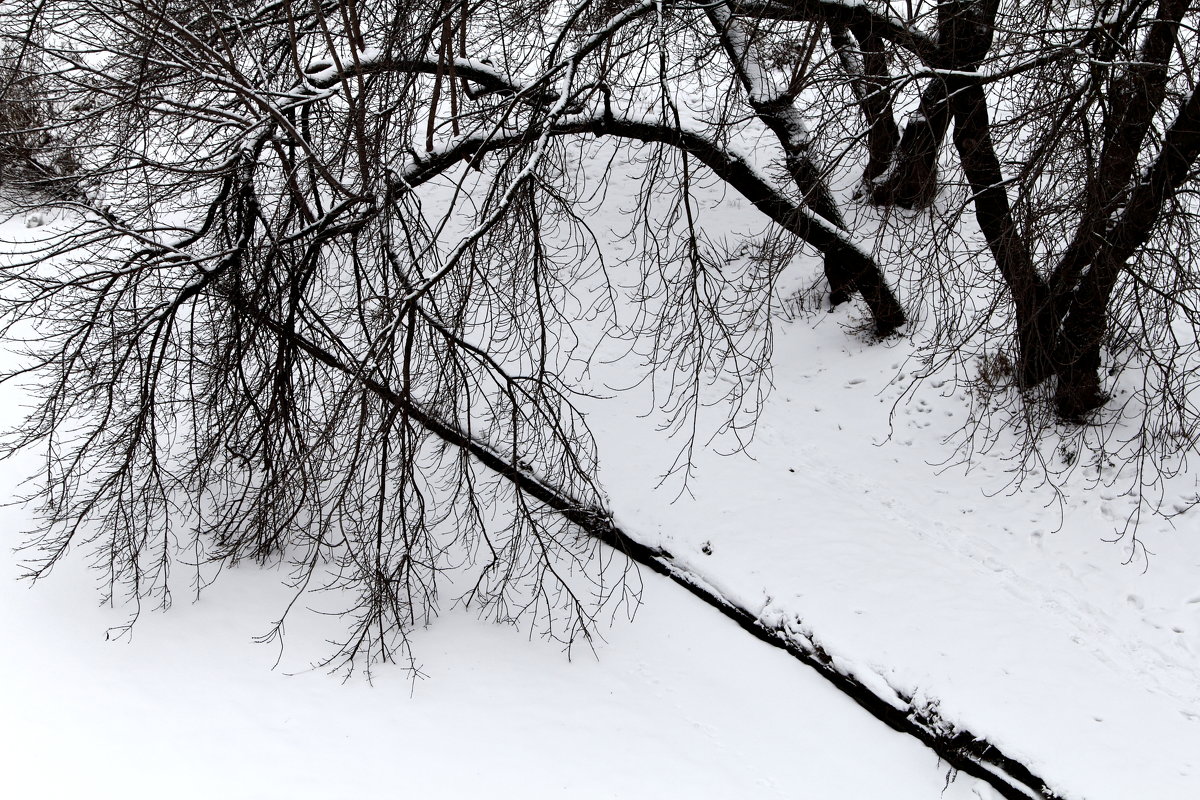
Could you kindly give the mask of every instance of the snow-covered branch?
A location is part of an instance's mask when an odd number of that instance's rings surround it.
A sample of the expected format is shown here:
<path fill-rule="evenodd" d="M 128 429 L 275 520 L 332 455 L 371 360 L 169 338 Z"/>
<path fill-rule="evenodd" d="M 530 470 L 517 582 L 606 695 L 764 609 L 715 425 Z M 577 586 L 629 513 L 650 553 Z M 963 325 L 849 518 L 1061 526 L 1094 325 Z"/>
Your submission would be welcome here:
<path fill-rule="evenodd" d="M 734 14 L 754 19 L 832 23 L 869 30 L 874 34 L 910 51 L 927 63 L 936 62 L 937 44 L 935 39 L 913 28 L 886 8 L 877 10 L 861 0 L 764 0 L 763 2 L 739 1 L 730 3 Z"/>

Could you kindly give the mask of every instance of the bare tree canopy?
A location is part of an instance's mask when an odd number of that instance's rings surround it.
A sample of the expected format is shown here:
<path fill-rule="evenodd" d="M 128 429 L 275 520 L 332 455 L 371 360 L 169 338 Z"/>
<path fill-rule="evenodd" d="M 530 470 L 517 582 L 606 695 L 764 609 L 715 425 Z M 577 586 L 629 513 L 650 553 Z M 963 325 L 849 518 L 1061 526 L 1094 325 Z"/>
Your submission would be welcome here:
<path fill-rule="evenodd" d="M 335 658 L 406 653 L 405 632 L 437 610 L 441 572 L 478 565 L 466 598 L 507 619 L 532 619 L 566 643 L 589 634 L 600 610 L 636 597 L 627 567 L 601 546 L 609 522 L 592 441 L 570 378 L 593 352 L 572 328 L 582 317 L 652 342 L 650 366 L 675 376 L 666 406 L 685 428 L 701 381 L 714 372 L 735 377 L 728 401 L 736 418 L 769 367 L 775 278 L 800 256 L 820 256 L 830 303 L 861 302 L 875 336 L 916 335 L 929 371 L 953 362 L 976 388 L 1009 398 L 1000 427 L 1025 431 L 1024 464 L 1042 458 L 1038 438 L 1050 429 L 1136 461 L 1141 486 L 1195 449 L 1198 416 L 1192 400 L 1197 350 L 1195 161 L 1200 152 L 1196 9 L 1183 0 L 1074 2 L 774 0 L 764 2 L 288 0 L 10 0 L 0 12 L 0 179 L 70 221 L 8 257 L 2 272 L 4 334 L 29 350 L 19 377 L 37 382 L 39 404 L 8 447 L 44 446 L 43 520 L 31 572 L 42 576 L 78 541 L 86 540 L 114 592 L 166 604 L 172 566 L 280 560 L 291 565 L 296 588 L 348 587 L 357 598 Z M 613 315 L 625 294 L 587 217 L 612 174 L 610 153 L 623 152 L 642 166 L 628 227 L 637 246 L 636 322 L 622 329 Z M 726 244 L 709 237 L 697 187 L 716 182 L 741 195 L 764 216 L 748 268 L 726 270 Z M 1141 419 L 1131 440 L 1112 444 L 1110 419 Z"/>

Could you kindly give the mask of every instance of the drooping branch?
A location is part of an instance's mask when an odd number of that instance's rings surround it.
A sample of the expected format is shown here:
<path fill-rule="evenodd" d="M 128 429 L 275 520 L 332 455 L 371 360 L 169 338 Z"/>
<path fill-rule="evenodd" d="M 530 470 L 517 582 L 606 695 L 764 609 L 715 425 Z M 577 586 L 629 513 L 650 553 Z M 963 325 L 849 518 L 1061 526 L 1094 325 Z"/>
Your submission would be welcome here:
<path fill-rule="evenodd" d="M 654 0 L 641 0 L 630 5 L 587 33 L 569 53 L 544 69 L 535 81 L 521 85 L 486 62 L 462 57 L 450 59 L 448 64 L 458 77 L 471 81 L 487 91 L 504 95 L 515 94 L 535 97 L 544 103 L 554 103 L 558 95 L 549 88 L 570 65 L 577 65 L 587 57 L 601 48 L 623 29 L 656 9 L 659 4 Z M 439 68 L 439 58 L 404 58 L 382 54 L 376 58 L 358 59 L 335 70 L 333 62 L 320 61 L 308 68 L 312 71 L 311 83 L 319 88 L 326 88 L 354 76 L 390 72 L 418 72 L 435 74 Z M 441 67 L 448 66 L 443 60 Z"/>
<path fill-rule="evenodd" d="M 748 36 L 724 4 L 706 10 L 718 31 L 724 49 L 757 115 L 778 136 L 788 170 L 806 205 L 836 230 L 813 224 L 807 211 L 782 197 L 740 159 L 730 157 L 702 137 L 642 123 L 618 122 L 609 114 L 602 125 L 596 119 L 553 126 L 554 134 L 579 133 L 614 135 L 669 144 L 689 152 L 744 194 L 772 219 L 821 251 L 834 303 L 848 299 L 850 292 L 860 291 L 872 314 L 877 332 L 884 336 L 904 323 L 905 314 L 872 258 L 846 238 L 843 218 L 812 155 L 812 141 L 790 94 L 772 87 L 753 50 Z M 552 81 L 553 76 L 600 46 L 611 35 L 655 6 L 652 2 L 642 2 L 621 12 L 535 81 L 522 85 L 488 64 L 463 58 L 454 59 L 455 74 L 487 92 L 540 107 L 558 106 L 560 112 L 581 112 L 585 104 L 584 96 L 561 98 Z M 460 138 L 442 150 L 415 159 L 400 180 L 414 185 L 463 160 L 471 160 L 491 151 L 532 144 L 541 133 L 523 132 L 515 134 L 481 134 Z M 361 73 L 412 72 L 435 74 L 440 67 L 438 59 L 381 58 L 356 60 L 354 70 Z M 323 91 L 351 77 L 351 73 L 322 62 L 312 66 L 308 84 Z"/>
<path fill-rule="evenodd" d="M 786 168 L 800 192 L 804 204 L 838 228 L 845 229 L 845 223 L 818 166 L 814 162 L 812 136 L 795 105 L 795 95 L 787 88 L 775 87 L 754 51 L 750 36 L 723 3 L 707 7 L 706 12 L 718 34 L 724 51 L 746 94 L 748 103 L 758 117 L 776 137 L 784 151 Z"/>
<path fill-rule="evenodd" d="M 842 231 L 823 219 L 794 204 L 770 186 L 768 182 L 744 161 L 723 151 L 703 136 L 652 124 L 619 119 L 602 119 L 589 124 L 590 132 L 600 135 L 617 135 L 641 141 L 657 141 L 677 147 L 694 156 L 749 200 L 753 205 L 786 230 L 790 231 L 825 255 L 826 262 L 837 261 L 846 272 L 870 309 L 879 335 L 887 335 L 906 322 L 904 312 L 873 258 Z"/>
<path fill-rule="evenodd" d="M 812 246 L 828 258 L 835 258 L 845 265 L 871 311 L 879 334 L 887 335 L 905 322 L 904 312 L 873 259 L 843 231 L 791 200 L 749 164 L 699 133 L 646 121 L 626 119 L 607 114 L 601 116 L 567 119 L 551 127 L 548 132 L 556 136 L 578 135 L 609 136 L 645 143 L 658 143 L 677 148 L 697 159 L 774 222 Z M 460 140 L 444 151 L 416 159 L 398 177 L 393 191 L 402 192 L 427 181 L 459 163 L 471 163 L 488 153 L 530 144 L 541 134 L 537 130 L 504 137 L 468 137 Z"/>

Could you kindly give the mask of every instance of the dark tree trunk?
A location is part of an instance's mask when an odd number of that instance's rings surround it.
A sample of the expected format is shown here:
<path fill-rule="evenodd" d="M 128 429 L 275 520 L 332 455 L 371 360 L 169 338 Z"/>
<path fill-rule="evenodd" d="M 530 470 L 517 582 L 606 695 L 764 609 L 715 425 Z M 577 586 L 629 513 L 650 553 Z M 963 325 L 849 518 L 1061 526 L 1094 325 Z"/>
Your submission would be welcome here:
<path fill-rule="evenodd" d="M 831 41 L 836 49 L 866 123 L 868 161 L 863 174 L 863 180 L 869 183 L 887 171 L 891 164 L 900 136 L 895 120 L 884 41 L 867 26 L 861 26 L 852 31 L 840 23 L 829 23 Z"/>
<path fill-rule="evenodd" d="M 921 95 L 918 111 L 907 121 L 891 171 L 881 177 L 871 189 L 869 200 L 876 205 L 921 208 L 931 204 L 937 192 L 937 160 L 952 114 L 949 87 L 942 78 L 933 78 Z M 938 47 L 929 60 L 929 66 L 959 71 L 973 71 L 986 55 L 991 46 L 998 0 L 949 0 L 938 4 Z"/>
<path fill-rule="evenodd" d="M 894 152 L 899 142 L 899 132 L 894 116 L 890 77 L 887 67 L 887 57 L 883 41 L 880 37 L 866 33 L 860 39 L 864 68 L 863 85 L 865 92 L 862 102 L 869 119 L 868 141 L 869 161 L 863 178 L 872 180 L 882 174 L 889 166 Z"/>
<path fill-rule="evenodd" d="M 1048 312 L 1048 289 L 1034 269 L 1029 250 L 1016 228 L 999 161 L 991 138 L 986 97 L 978 81 L 968 78 L 957 78 L 949 85 L 953 94 L 952 105 L 955 124 L 954 143 L 959 154 L 963 170 L 973 191 L 977 220 L 1011 295 L 1016 310 L 1019 381 L 1022 386 L 1034 385 L 1053 372 L 1051 356 L 1053 349 L 1053 317 Z"/>
<path fill-rule="evenodd" d="M 1197 127 L 1196 94 L 1185 105 L 1166 136 L 1163 151 L 1149 179 L 1131 188 L 1143 142 L 1166 96 L 1167 68 L 1177 37 L 1178 25 L 1189 4 L 1184 0 L 1161 0 L 1154 20 L 1145 37 L 1136 62 L 1127 67 L 1109 86 L 1109 95 L 1120 100 L 1107 122 L 1100 162 L 1086 191 L 1086 207 L 1077 232 L 1051 275 L 1051 303 L 1062 324 L 1055 356 L 1058 374 L 1056 405 L 1063 418 L 1078 420 L 1104 403 L 1098 372 L 1101 364 L 1100 347 L 1106 331 L 1109 301 L 1125 263 L 1149 235 L 1166 202 L 1185 177 L 1195 154 L 1190 151 Z"/>
<path fill-rule="evenodd" d="M 1105 399 L 1099 389 L 1100 348 L 1104 336 L 1111 297 L 1125 264 L 1149 238 L 1166 205 L 1189 176 L 1200 154 L 1200 90 L 1199 86 L 1180 110 L 1166 134 L 1159 156 L 1145 177 L 1128 195 L 1128 203 L 1105 237 L 1092 260 L 1092 267 L 1081 279 L 1063 324 L 1056 356 L 1059 363 L 1059 379 L 1055 401 L 1064 417 L 1078 418 L 1100 406 Z"/>
<path fill-rule="evenodd" d="M 986 96 L 979 79 L 961 73 L 973 71 L 991 48 L 997 0 L 957 0 L 938 5 L 939 65 L 960 72 L 946 80 L 950 111 L 954 121 L 954 143 L 965 175 L 972 189 L 977 221 L 985 237 L 1014 304 L 1018 358 L 1018 381 L 1023 386 L 1035 385 L 1053 372 L 1054 329 L 1053 318 L 1048 309 L 1049 290 L 1035 270 L 1028 245 L 1017 230 L 1000 163 L 993 144 Z"/>
<path fill-rule="evenodd" d="M 1100 347 L 1106 328 L 1108 294 L 1094 280 L 1080 290 L 1058 337 L 1058 345 L 1054 354 L 1058 381 L 1055 391 L 1056 412 L 1065 420 L 1081 421 L 1085 415 L 1101 406 L 1107 400 L 1101 389 L 1099 371 L 1101 364 Z"/>
<path fill-rule="evenodd" d="M 937 159 L 949 125 L 950 115 L 946 84 L 940 79 L 933 79 L 921 95 L 918 109 L 907 121 L 889 170 L 876 177 L 868 191 L 870 203 L 880 206 L 897 206 L 910 209 L 927 207 L 937 194 Z"/>
<path fill-rule="evenodd" d="M 838 271 L 849 276 L 853 286 L 859 291 L 872 314 L 877 334 L 884 336 L 890 334 L 906 322 L 905 313 L 884 279 L 876 263 L 860 251 L 850 248 L 840 248 L 835 246 L 825 255 L 826 271 L 831 260 L 836 260 Z"/>

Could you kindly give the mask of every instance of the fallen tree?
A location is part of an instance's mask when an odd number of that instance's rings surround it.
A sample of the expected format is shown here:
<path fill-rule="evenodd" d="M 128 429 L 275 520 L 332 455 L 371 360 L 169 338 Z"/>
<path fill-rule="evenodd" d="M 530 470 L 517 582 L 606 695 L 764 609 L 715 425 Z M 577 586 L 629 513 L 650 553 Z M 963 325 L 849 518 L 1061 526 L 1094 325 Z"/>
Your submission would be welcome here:
<path fill-rule="evenodd" d="M 375 394 L 452 446 L 460 448 L 515 487 L 600 542 L 628 557 L 631 561 L 671 580 L 766 644 L 781 649 L 810 668 L 869 713 L 898 732 L 915 737 L 955 769 L 984 781 L 1008 800 L 1054 800 L 1060 796 L 1024 764 L 1012 758 L 988 740 L 943 719 L 934 703 L 921 704 L 893 689 L 881 693 L 879 680 L 867 680 L 840 665 L 834 655 L 826 651 L 798 617 L 778 621 L 766 620 L 724 596 L 717 588 L 660 546 L 647 545 L 621 528 L 604 508 L 587 504 L 554 486 L 516 460 L 416 406 L 409 399 L 359 372 L 356 377 Z M 251 312 L 262 324 L 277 335 L 293 337 L 294 343 L 311 357 L 336 370 L 355 375 L 354 369 L 320 346 L 290 333 L 273 319 Z"/>

